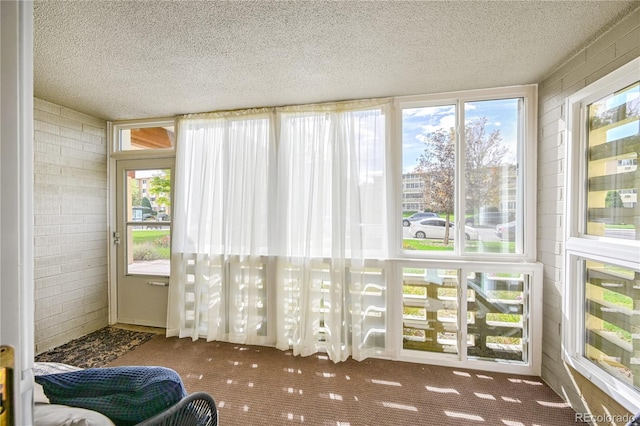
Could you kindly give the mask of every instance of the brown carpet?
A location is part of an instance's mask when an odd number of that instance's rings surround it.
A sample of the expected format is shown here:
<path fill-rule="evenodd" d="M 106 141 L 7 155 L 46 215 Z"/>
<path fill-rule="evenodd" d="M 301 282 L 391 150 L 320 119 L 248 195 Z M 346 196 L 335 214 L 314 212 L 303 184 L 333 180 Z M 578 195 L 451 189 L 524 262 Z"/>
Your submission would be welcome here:
<path fill-rule="evenodd" d="M 359 362 L 351 360 L 336 365 L 325 356 L 294 357 L 290 351 L 285 352 L 272 348 L 190 340 L 155 336 L 150 340 L 111 362 L 107 366 L 138 365 L 157 365 L 172 368 L 180 374 L 189 393 L 203 391 L 210 393 L 218 404 L 220 425 L 225 426 L 244 425 L 290 425 L 294 424 L 354 426 L 367 425 L 492 425 L 522 426 L 575 425 L 575 412 L 538 378 L 449 368 L 418 364 L 372 359 Z"/>

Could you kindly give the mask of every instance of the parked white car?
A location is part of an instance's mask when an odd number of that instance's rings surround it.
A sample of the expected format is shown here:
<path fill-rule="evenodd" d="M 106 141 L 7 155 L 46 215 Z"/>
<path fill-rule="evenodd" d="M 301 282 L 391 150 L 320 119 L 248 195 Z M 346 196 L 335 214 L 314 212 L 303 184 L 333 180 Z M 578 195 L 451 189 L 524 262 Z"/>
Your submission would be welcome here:
<path fill-rule="evenodd" d="M 444 239 L 446 226 L 446 222 L 445 219 L 439 218 L 433 218 L 411 223 L 409 232 L 412 237 L 417 238 L 440 239 Z M 479 240 L 479 234 L 476 229 L 469 226 L 465 226 L 465 240 Z M 455 228 L 454 224 L 450 222 L 449 225 L 449 237 L 454 240 L 455 234 Z"/>
<path fill-rule="evenodd" d="M 436 213 L 432 212 L 417 212 L 405 218 L 402 219 L 403 226 L 408 227 L 413 222 L 418 221 L 429 218 L 437 218 L 439 217 Z"/>

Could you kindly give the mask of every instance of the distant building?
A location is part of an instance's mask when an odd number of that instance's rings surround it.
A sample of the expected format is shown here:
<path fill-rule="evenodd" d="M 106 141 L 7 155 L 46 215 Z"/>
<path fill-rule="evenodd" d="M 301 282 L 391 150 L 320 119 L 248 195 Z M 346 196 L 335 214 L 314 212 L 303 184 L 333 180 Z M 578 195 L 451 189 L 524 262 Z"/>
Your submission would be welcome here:
<path fill-rule="evenodd" d="M 499 175 L 498 192 L 494 200 L 488 200 L 488 206 L 496 207 L 504 212 L 515 212 L 517 208 L 517 184 L 518 170 L 516 165 L 511 164 L 496 167 L 492 169 L 493 173 Z M 432 209 L 424 202 L 424 187 L 426 179 L 425 173 L 406 173 L 402 175 L 402 212 L 430 211 Z"/>
<path fill-rule="evenodd" d="M 499 198 L 498 202 L 496 203 L 501 212 L 507 212 L 514 213 L 517 209 L 517 197 L 518 175 L 517 165 L 509 164 L 496 168 L 500 174 L 500 180 L 499 185 L 500 191 L 498 196 Z"/>
<path fill-rule="evenodd" d="M 154 215 L 159 212 L 162 217 L 158 218 L 162 220 L 163 215 L 170 215 L 170 206 L 162 205 L 158 205 L 156 196 L 150 192 L 151 182 L 154 177 L 163 175 L 160 170 L 130 170 L 127 174 L 129 185 L 133 185 L 137 187 L 141 198 L 147 198 L 150 202 Z M 141 220 L 145 219 L 142 206 L 135 206 L 131 206 L 132 215 L 131 220 Z M 160 196 L 167 197 L 170 195 L 168 194 L 160 194 Z M 128 197 L 132 197 L 130 193 Z M 129 202 L 131 205 L 131 198 Z"/>
<path fill-rule="evenodd" d="M 424 201 L 424 190 L 425 178 L 424 173 L 406 173 L 402 175 L 402 212 L 409 212 L 424 211 L 426 207 Z"/>

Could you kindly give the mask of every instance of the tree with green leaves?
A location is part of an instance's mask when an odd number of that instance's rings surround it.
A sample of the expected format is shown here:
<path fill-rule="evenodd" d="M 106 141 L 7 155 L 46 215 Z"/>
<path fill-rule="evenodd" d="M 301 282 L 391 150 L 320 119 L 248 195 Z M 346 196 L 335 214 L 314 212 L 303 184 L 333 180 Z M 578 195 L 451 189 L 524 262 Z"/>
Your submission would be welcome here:
<path fill-rule="evenodd" d="M 157 198 L 155 200 L 158 206 L 170 206 L 171 182 L 171 174 L 170 170 L 162 170 L 163 173 L 155 176 L 151 179 L 150 183 L 149 192 Z"/>
<path fill-rule="evenodd" d="M 134 206 L 140 206 L 142 201 L 141 192 L 139 184 L 139 181 L 135 179 L 129 179 L 129 191 L 131 198 L 131 205 Z"/>
<path fill-rule="evenodd" d="M 608 191 L 606 195 L 605 202 L 605 207 L 607 208 L 611 208 L 624 207 L 624 204 L 621 196 L 618 191 Z"/>
<path fill-rule="evenodd" d="M 155 213 L 152 207 L 151 202 L 148 197 L 143 197 L 141 201 L 142 210 L 143 214 L 144 219 L 146 214 L 153 216 L 155 215 Z"/>

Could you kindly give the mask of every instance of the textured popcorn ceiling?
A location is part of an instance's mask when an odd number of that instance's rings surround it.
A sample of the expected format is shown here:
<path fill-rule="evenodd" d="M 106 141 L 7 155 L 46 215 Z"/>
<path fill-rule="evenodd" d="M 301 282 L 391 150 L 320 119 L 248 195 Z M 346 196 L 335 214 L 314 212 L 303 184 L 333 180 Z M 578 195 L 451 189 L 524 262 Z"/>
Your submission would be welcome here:
<path fill-rule="evenodd" d="M 219 110 L 417 94 L 541 82 L 547 75 L 640 4 L 636 1 L 416 1 L 412 2 L 296 1 L 82 1 L 34 1 L 34 96 L 108 120 L 156 117 Z"/>

